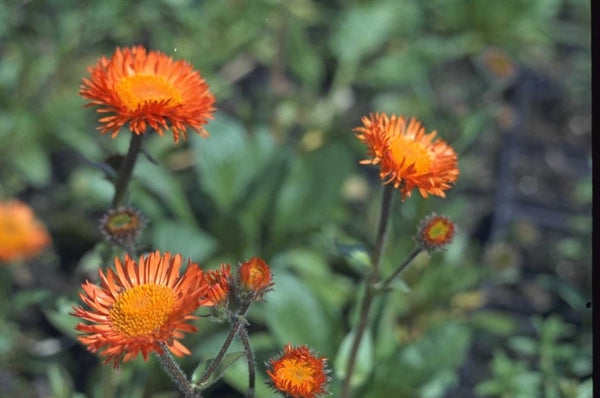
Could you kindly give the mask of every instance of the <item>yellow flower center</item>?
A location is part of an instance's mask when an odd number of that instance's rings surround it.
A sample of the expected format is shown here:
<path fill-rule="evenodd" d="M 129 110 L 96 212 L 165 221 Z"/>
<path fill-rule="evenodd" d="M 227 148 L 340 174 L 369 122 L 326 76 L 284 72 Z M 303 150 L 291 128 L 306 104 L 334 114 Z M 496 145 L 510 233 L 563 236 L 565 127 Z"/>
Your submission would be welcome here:
<path fill-rule="evenodd" d="M 294 359 L 284 359 L 278 373 L 279 379 L 284 380 L 290 383 L 294 386 L 299 386 L 308 384 L 310 385 L 314 384 L 313 370 L 308 363 L 298 361 Z"/>
<path fill-rule="evenodd" d="M 108 223 L 110 228 L 118 229 L 130 227 L 135 227 L 137 223 L 137 219 L 131 215 L 122 213 L 121 214 L 117 214 L 110 218 Z"/>
<path fill-rule="evenodd" d="M 430 154 L 422 144 L 399 135 L 390 139 L 389 146 L 394 160 L 399 166 L 404 160 L 403 169 L 413 164 L 414 164 L 415 174 L 424 174 L 430 171 L 432 163 Z"/>
<path fill-rule="evenodd" d="M 180 92 L 169 82 L 161 76 L 153 75 L 133 75 L 121 79 L 116 85 L 116 91 L 120 99 L 129 110 L 134 110 L 145 103 L 150 101 L 154 102 L 170 100 L 173 105 L 181 104 L 183 102 Z"/>
<path fill-rule="evenodd" d="M 119 295 L 109 313 L 109 317 L 113 325 L 122 333 L 129 337 L 135 337 L 146 336 L 151 334 L 162 327 L 168 319 L 175 305 L 176 299 L 173 291 L 170 287 L 154 284 L 145 284 L 132 287 Z"/>
<path fill-rule="evenodd" d="M 433 241 L 437 241 L 446 239 L 448 234 L 450 230 L 450 226 L 443 220 L 437 220 L 430 226 L 427 232 L 427 237 Z"/>

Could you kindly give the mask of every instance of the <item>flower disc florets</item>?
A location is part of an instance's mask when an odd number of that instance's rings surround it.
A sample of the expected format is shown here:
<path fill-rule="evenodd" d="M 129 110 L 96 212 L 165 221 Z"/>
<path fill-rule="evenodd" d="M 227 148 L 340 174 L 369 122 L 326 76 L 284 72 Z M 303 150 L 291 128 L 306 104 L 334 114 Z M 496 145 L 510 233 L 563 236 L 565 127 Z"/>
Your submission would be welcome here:
<path fill-rule="evenodd" d="M 417 240 L 422 249 L 430 252 L 444 249 L 452 240 L 455 234 L 455 225 L 449 218 L 432 214 L 421 221 L 418 228 L 417 236 Z"/>
<path fill-rule="evenodd" d="M 142 232 L 147 224 L 147 220 L 137 209 L 130 207 L 120 207 L 122 208 L 108 210 L 102 217 L 99 222 L 100 229 L 106 240 L 113 244 L 120 246 L 129 251 L 133 251 L 140 238 Z"/>
<path fill-rule="evenodd" d="M 275 390 L 285 393 L 286 397 L 299 398 L 314 398 L 328 394 L 328 385 L 329 379 L 327 375 L 329 372 L 326 368 L 327 362 L 327 358 L 318 356 L 310 349 L 304 345 L 294 347 L 289 344 L 284 347 L 284 352 L 279 357 L 271 359 L 267 364 L 267 373 L 270 378 L 269 385 Z"/>

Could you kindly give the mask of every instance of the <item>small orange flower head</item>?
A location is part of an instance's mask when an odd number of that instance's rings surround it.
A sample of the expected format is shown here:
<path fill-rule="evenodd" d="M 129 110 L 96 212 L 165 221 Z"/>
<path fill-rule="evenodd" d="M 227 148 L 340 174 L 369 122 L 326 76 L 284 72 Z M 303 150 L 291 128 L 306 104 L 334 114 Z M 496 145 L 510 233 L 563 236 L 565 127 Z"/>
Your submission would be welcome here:
<path fill-rule="evenodd" d="M 231 287 L 231 276 L 230 265 L 222 263 L 220 269 L 216 270 L 211 270 L 206 273 L 207 291 L 205 296 L 202 301 L 202 306 L 212 306 L 212 314 L 216 319 L 225 320 L 229 318 L 229 302 Z"/>
<path fill-rule="evenodd" d="M 133 249 L 139 240 L 141 233 L 146 225 L 147 221 L 139 211 L 131 207 L 122 207 L 118 209 L 110 209 L 100 220 L 100 229 L 107 241 L 129 250 Z"/>
<path fill-rule="evenodd" d="M 422 249 L 430 252 L 444 249 L 452 240 L 455 234 L 455 225 L 449 218 L 433 214 L 423 219 L 418 228 L 417 240 Z"/>
<path fill-rule="evenodd" d="M 265 261 L 258 257 L 254 257 L 249 260 L 241 264 L 238 271 L 239 283 L 242 290 L 250 294 L 254 300 L 260 300 L 262 297 L 273 285 L 270 268 Z"/>
<path fill-rule="evenodd" d="M 418 189 L 421 195 L 426 198 L 430 195 L 445 197 L 445 191 L 451 187 L 458 177 L 457 156 L 453 149 L 441 139 L 435 139 L 436 132 L 427 134 L 419 121 L 415 119 L 408 121 L 402 116 L 375 113 L 362 118 L 363 125 L 354 129 L 357 133 L 357 138 L 367 145 L 370 158 L 362 161 L 361 164 L 380 164 L 380 177 L 384 184 L 392 184 L 402 192 L 402 200 L 411 196 L 412 189 Z"/>
<path fill-rule="evenodd" d="M 117 48 L 110 60 L 102 56 L 94 66 L 89 67 L 90 78 L 84 78 L 78 94 L 90 100 L 89 106 L 99 105 L 98 112 L 107 115 L 99 118 L 101 134 L 111 133 L 114 138 L 125 124 L 129 124 L 129 130 L 138 135 L 144 134 L 148 126 L 155 130 L 158 134 L 163 135 L 163 130 L 170 128 L 173 134 L 174 141 L 178 142 L 180 135 L 187 139 L 187 127 L 202 136 L 209 136 L 203 127 L 212 116 L 215 99 L 204 79 L 188 62 L 181 60 L 177 61 L 163 53 L 156 51 L 147 51 L 142 45 L 129 48 Z"/>
<path fill-rule="evenodd" d="M 106 358 L 104 363 L 112 362 L 116 369 L 120 362 L 126 362 L 134 358 L 140 353 L 146 361 L 151 351 L 163 354 L 163 344 L 176 356 L 190 355 L 190 351 L 178 340 L 184 337 L 184 332 L 193 332 L 198 329 L 187 322 L 197 318 L 191 314 L 199 307 L 207 288 L 203 271 L 195 264 L 190 262 L 182 276 L 179 271 L 183 262 L 180 254 L 173 256 L 168 252 L 162 254 L 157 251 L 145 257 L 141 256 L 138 264 L 126 255 L 124 264 L 116 257 L 115 262 L 115 271 L 109 268 L 105 274 L 99 270 L 101 284 L 98 286 L 88 281 L 82 284 L 83 292 L 79 294 L 81 299 L 90 309 L 74 306 L 72 315 L 82 319 L 88 323 L 78 323 L 75 329 L 83 333 L 77 337 L 92 352 L 97 352 Z"/>
<path fill-rule="evenodd" d="M 267 373 L 270 378 L 270 384 L 273 389 L 285 393 L 287 397 L 300 398 L 315 398 L 322 395 L 328 394 L 328 383 L 329 379 L 327 375 L 329 371 L 326 369 L 327 361 L 326 357 L 318 357 L 314 352 L 303 345 L 297 347 L 293 347 L 289 344 L 284 347 L 284 353 L 277 358 L 271 359 L 267 366 Z"/>
<path fill-rule="evenodd" d="M 32 210 L 28 205 L 16 200 L 12 200 L 7 202 L 0 202 L 0 262 L 8 262 L 16 260 L 23 260 L 37 256 L 41 251 L 50 245 L 51 241 L 50 237 L 43 224 L 37 220 Z"/>

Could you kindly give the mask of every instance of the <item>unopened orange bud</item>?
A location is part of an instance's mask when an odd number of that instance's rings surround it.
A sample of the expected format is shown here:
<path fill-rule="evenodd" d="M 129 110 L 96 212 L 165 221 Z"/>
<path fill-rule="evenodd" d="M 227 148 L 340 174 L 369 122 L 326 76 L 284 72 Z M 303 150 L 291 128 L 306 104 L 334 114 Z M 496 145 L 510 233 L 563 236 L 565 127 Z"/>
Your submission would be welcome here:
<path fill-rule="evenodd" d="M 271 272 L 269 267 L 263 259 L 256 257 L 254 257 L 240 265 L 239 272 L 240 282 L 242 286 L 248 290 L 257 292 L 267 289 L 271 284 Z"/>

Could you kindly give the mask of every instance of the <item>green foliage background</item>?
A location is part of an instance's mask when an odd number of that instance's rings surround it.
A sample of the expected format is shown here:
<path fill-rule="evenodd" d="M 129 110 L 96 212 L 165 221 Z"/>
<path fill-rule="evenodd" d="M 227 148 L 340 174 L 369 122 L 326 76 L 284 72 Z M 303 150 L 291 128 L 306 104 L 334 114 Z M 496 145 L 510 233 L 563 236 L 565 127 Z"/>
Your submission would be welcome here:
<path fill-rule="evenodd" d="M 521 134 L 556 147 L 590 148 L 590 4 L 580 0 L 439 0 L 313 1 L 309 0 L 201 1 L 183 0 L 97 1 L 52 0 L 0 2 L 0 199 L 19 197 L 34 207 L 51 232 L 54 247 L 37 260 L 0 268 L 0 396 L 173 397 L 178 395 L 154 362 L 134 361 L 115 373 L 75 341 L 74 319 L 66 315 L 77 302 L 78 285 L 121 254 L 103 243 L 96 222 L 111 201 L 113 188 L 93 163 L 126 150 L 130 136 L 123 130 L 116 139 L 96 133 L 97 116 L 76 93 L 88 66 L 117 47 L 141 44 L 191 62 L 200 71 L 217 97 L 217 115 L 207 128 L 212 135 L 206 141 L 192 134 L 188 142 L 174 145 L 170 137 L 149 137 L 143 145 L 156 164 L 142 155 L 136 167 L 129 201 L 151 221 L 142 238 L 142 249 L 178 252 L 209 269 L 261 255 L 273 268 L 276 289 L 250 311 L 251 337 L 259 363 L 258 398 L 274 396 L 262 383 L 266 376 L 262 364 L 288 343 L 309 345 L 330 359 L 333 396 L 338 396 L 347 336 L 354 321 L 361 279 L 369 265 L 364 259 L 374 237 L 382 188 L 375 167 L 358 166 L 366 151 L 351 131 L 369 111 L 383 111 L 417 117 L 458 151 L 461 177 L 445 199 L 414 196 L 402 203 L 396 194 L 391 233 L 385 254 L 383 272 L 388 275 L 415 245 L 411 238 L 420 219 L 433 211 L 451 216 L 461 230 L 447 252 L 419 256 L 396 288 L 375 303 L 374 325 L 362 346 L 355 381 L 358 397 L 591 397 L 591 311 L 585 307 L 591 292 L 590 220 L 591 182 L 587 174 L 571 177 L 569 164 L 558 166 L 548 186 L 540 182 L 533 195 L 544 200 L 560 193 L 570 222 L 557 233 L 524 217 L 490 239 L 481 238 L 481 225 L 495 206 L 497 156 L 504 142 L 502 133 L 515 111 L 505 93 L 518 84 L 521 71 L 533 71 L 561 83 L 561 120 L 543 112 L 532 115 L 542 124 L 527 124 Z M 194 354 L 182 362 L 185 369 L 214 355 L 227 334 L 224 325 L 199 321 L 200 332 L 185 339 Z M 207 396 L 241 396 L 247 378 L 242 360 L 230 368 Z M 493 73 L 485 59 L 490 50 L 500 51 L 518 71 L 508 79 Z"/>

